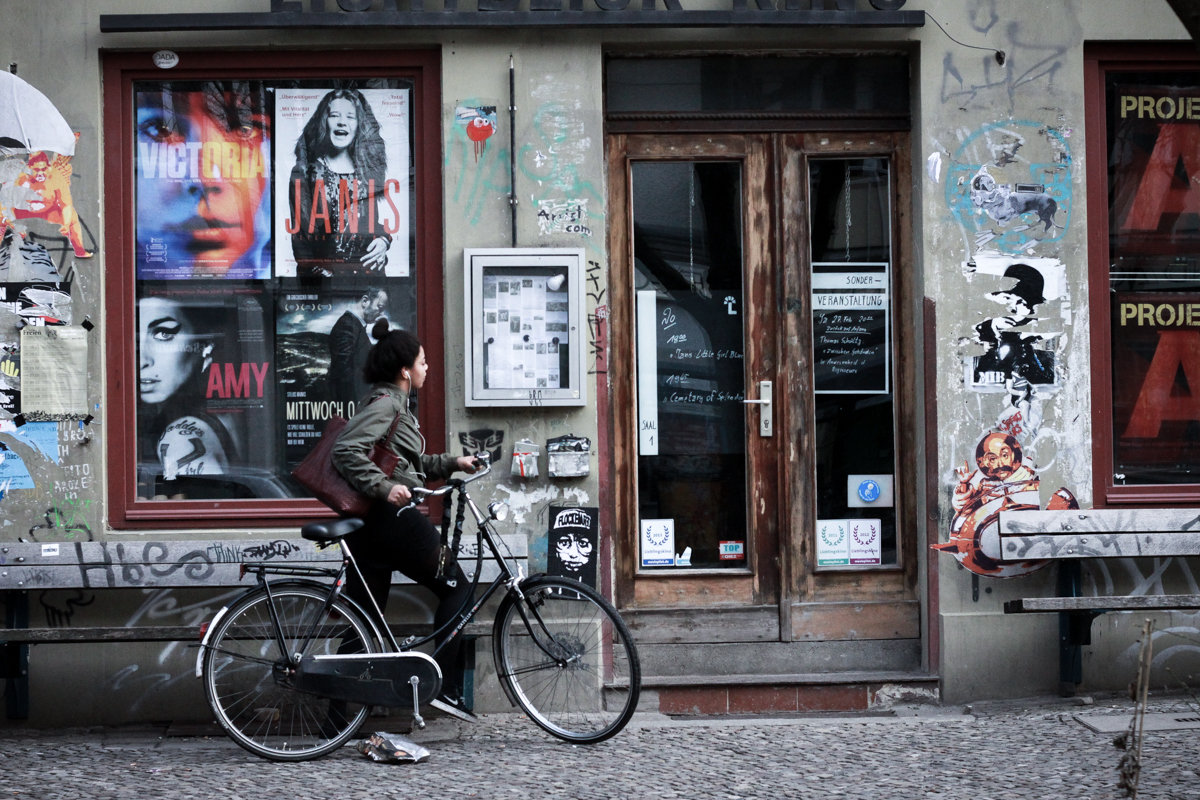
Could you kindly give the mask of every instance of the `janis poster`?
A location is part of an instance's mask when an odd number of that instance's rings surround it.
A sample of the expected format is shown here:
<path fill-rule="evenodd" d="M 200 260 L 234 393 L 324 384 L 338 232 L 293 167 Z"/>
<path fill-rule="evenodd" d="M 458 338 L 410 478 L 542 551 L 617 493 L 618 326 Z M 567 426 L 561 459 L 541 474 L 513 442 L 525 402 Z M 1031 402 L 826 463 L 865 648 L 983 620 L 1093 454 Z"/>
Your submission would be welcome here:
<path fill-rule="evenodd" d="M 205 82 L 200 89 L 175 91 L 170 83 L 157 85 L 154 91 L 135 91 L 136 137 L 136 267 L 138 279 L 180 279 L 203 278 L 260 279 L 271 277 L 271 207 L 269 191 L 271 136 L 267 93 L 260 82 Z"/>
<path fill-rule="evenodd" d="M 262 435 L 270 429 L 275 389 L 274 361 L 270 321 L 273 309 L 259 283 L 165 282 L 141 283 L 137 305 L 139 375 L 137 412 L 139 484 L 154 485 L 153 495 L 194 495 L 197 476 L 222 476 L 246 488 L 253 497 L 276 496 L 269 482 L 260 479 L 272 470 L 277 460 L 275 437 Z"/>
<path fill-rule="evenodd" d="M 281 277 L 368 275 L 406 278 L 409 273 L 409 143 L 410 93 L 408 89 L 280 89 L 276 91 L 275 127 L 278 166 L 275 179 L 275 275 Z"/>

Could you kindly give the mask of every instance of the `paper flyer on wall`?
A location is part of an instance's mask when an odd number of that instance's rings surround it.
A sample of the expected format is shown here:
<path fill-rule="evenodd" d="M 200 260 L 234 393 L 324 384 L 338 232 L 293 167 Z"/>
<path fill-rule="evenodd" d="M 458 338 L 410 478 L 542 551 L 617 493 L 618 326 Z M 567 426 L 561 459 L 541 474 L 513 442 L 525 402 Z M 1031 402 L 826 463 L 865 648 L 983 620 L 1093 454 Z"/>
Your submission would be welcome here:
<path fill-rule="evenodd" d="M 415 322 L 415 294 L 411 281 L 381 280 L 372 282 L 337 282 L 333 287 L 326 282 L 286 282 L 281 288 L 277 300 L 276 344 L 280 415 L 284 428 L 286 471 L 292 470 L 319 441 L 328 419 L 337 415 L 349 420 L 370 388 L 361 372 L 372 343 L 368 330 L 380 317 L 388 319 L 390 328 L 412 328 Z"/>
<path fill-rule="evenodd" d="M 569 341 L 569 299 L 564 275 L 511 273 L 498 270 L 487 270 L 483 277 L 482 296 L 484 320 L 485 387 L 491 389 L 552 389 L 565 388 L 563 381 Z"/>
<path fill-rule="evenodd" d="M 158 282 L 141 284 L 137 306 L 139 382 L 138 425 L 139 468 L 166 481 L 193 475 L 247 474 L 274 468 L 277 450 L 270 432 L 275 389 L 271 316 L 273 309 L 262 287 L 252 283 L 219 285 L 208 282 Z"/>
<path fill-rule="evenodd" d="M 409 232 L 410 162 L 409 143 L 410 89 L 280 89 L 276 90 L 275 123 L 277 167 L 275 175 L 275 274 L 279 277 L 309 276 L 382 275 L 401 278 L 409 275 Z"/>
<path fill-rule="evenodd" d="M 21 330 L 21 413 L 29 418 L 52 418 L 83 417 L 87 415 L 87 329 L 71 327 L 31 327 Z"/>
<path fill-rule="evenodd" d="M 271 122 L 268 110 L 268 92 L 257 82 L 213 82 L 202 83 L 199 90 L 175 91 L 169 83 L 154 91 L 135 91 L 136 270 L 138 279 L 185 279 L 200 278 L 263 279 L 271 277 L 271 205 L 268 185 L 271 173 Z"/>

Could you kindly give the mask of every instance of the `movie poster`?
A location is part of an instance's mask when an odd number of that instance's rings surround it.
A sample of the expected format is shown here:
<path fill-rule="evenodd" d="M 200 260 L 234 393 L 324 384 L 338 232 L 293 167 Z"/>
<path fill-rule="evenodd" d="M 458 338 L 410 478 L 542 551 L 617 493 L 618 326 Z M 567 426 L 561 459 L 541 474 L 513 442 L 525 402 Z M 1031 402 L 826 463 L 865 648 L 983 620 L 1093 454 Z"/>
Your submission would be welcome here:
<path fill-rule="evenodd" d="M 189 279 L 196 278 L 263 279 L 271 277 L 271 206 L 269 192 L 271 137 L 268 94 L 260 82 L 208 82 L 199 90 L 175 91 L 170 84 L 160 84 L 156 91 L 135 91 L 136 137 L 136 270 L 139 279 Z"/>
<path fill-rule="evenodd" d="M 415 290 L 412 280 L 349 281 L 338 281 L 335 287 L 324 281 L 287 282 L 279 291 L 276 330 L 280 411 L 285 431 L 285 472 L 290 472 L 319 441 L 327 421 L 334 416 L 351 419 L 358 404 L 371 388 L 361 373 L 373 341 L 368 331 L 380 317 L 388 319 L 390 328 L 415 329 Z"/>
<path fill-rule="evenodd" d="M 409 155 L 410 93 L 409 89 L 277 89 L 275 117 L 278 167 L 275 174 L 275 275 L 283 277 L 328 277 L 353 275 L 399 277 L 409 276 Z"/>
<path fill-rule="evenodd" d="M 283 490 L 271 481 L 279 457 L 272 438 L 261 433 L 270 430 L 275 398 L 275 385 L 270 298 L 260 286 L 251 283 L 169 282 L 142 283 L 137 304 L 139 483 L 154 487 L 151 496 L 175 499 L 198 499 L 205 486 L 221 485 L 222 496 L 253 497 L 281 497 Z M 194 480 L 199 476 L 224 476 L 224 481 Z"/>

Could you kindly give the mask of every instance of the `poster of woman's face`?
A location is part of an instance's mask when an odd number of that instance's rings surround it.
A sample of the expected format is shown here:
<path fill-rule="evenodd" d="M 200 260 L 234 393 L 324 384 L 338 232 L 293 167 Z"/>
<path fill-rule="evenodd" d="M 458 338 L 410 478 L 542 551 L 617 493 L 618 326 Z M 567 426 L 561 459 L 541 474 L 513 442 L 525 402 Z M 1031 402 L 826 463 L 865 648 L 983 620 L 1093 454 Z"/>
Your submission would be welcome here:
<path fill-rule="evenodd" d="M 228 474 L 270 467 L 277 459 L 275 437 L 261 435 L 269 429 L 275 382 L 271 340 L 262 288 L 249 282 L 216 285 L 210 282 L 164 281 L 141 284 L 137 306 L 138 403 L 137 412 L 139 470 L 168 484 L 186 476 Z"/>
<path fill-rule="evenodd" d="M 138 279 L 228 278 L 233 279 L 263 279 L 271 276 L 271 205 L 266 191 L 270 174 L 271 132 L 265 90 L 252 91 L 247 83 L 206 83 L 201 90 L 173 91 L 169 85 L 156 92 L 136 92 L 136 263 Z"/>
<path fill-rule="evenodd" d="M 410 89 L 352 89 L 277 89 L 274 128 L 277 144 L 277 168 L 275 174 L 275 276 L 324 277 L 343 276 L 404 277 L 409 274 L 409 165 Z"/>

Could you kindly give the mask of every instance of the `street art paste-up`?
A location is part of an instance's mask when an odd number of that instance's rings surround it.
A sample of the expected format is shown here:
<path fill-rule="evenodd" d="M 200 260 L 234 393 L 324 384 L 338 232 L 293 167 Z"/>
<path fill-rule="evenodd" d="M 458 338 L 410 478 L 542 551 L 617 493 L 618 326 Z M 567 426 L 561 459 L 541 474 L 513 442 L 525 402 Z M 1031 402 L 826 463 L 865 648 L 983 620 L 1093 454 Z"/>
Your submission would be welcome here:
<path fill-rule="evenodd" d="M 478 452 L 488 452 L 491 457 L 489 462 L 494 465 L 499 463 L 502 456 L 502 445 L 505 433 L 501 430 L 483 428 L 459 433 L 459 440 L 462 447 L 464 456 L 471 456 Z"/>
<path fill-rule="evenodd" d="M 587 199 L 546 199 L 538 201 L 537 218 L 539 236 L 545 236 L 564 233 L 591 236 L 591 230 L 588 224 Z"/>
<path fill-rule="evenodd" d="M 597 579 L 598 533 L 599 509 L 595 507 L 577 508 L 550 505 L 548 510 L 550 523 L 548 532 L 547 569 L 548 574 L 572 578 L 595 588 Z"/>
<path fill-rule="evenodd" d="M 986 299 L 1004 306 L 1007 313 L 1001 316 L 987 318 L 975 325 L 973 340 L 985 349 L 981 355 L 968 355 L 965 360 L 965 381 L 968 388 L 979 393 L 1004 393 L 1008 398 L 997 420 L 998 427 L 1010 434 L 1036 438 L 1042 419 L 1041 403 L 1060 389 L 1056 366 L 1056 354 L 1051 348 L 1063 332 L 1038 330 L 1036 326 L 1042 319 L 1037 313 L 1038 307 L 1064 297 L 1065 269 L 1059 260 L 1044 258 L 1016 258 L 980 254 L 975 261 L 974 272 L 1001 277 L 1007 285 L 985 294 Z"/>
<path fill-rule="evenodd" d="M 464 127 L 467 136 L 474 144 L 475 163 L 486 153 L 487 140 L 496 133 L 497 125 L 496 106 L 457 106 L 455 112 L 455 124 Z"/>
<path fill-rule="evenodd" d="M 982 438 L 975 449 L 976 470 L 972 472 L 968 463 L 955 469 L 958 479 L 952 502 L 956 513 L 951 522 L 949 542 L 931 546 L 935 550 L 950 553 L 965 568 L 976 574 L 999 578 L 1020 577 L 1045 566 L 1046 561 L 1000 562 L 1001 546 L 999 532 L 999 518 L 1002 511 L 1040 510 L 1040 480 L 1033 468 L 1024 464 L 1023 448 L 1013 435 L 993 431 Z M 1059 488 L 1051 498 L 1045 510 L 1063 510 L 1080 508 L 1074 496 L 1067 488 Z"/>
<path fill-rule="evenodd" d="M 1004 121 L 986 125 L 966 137 L 949 162 L 945 183 L 946 202 L 955 220 L 972 236 L 974 247 L 988 246 L 1007 254 L 1027 252 L 1037 244 L 1060 240 L 1069 225 L 1072 202 L 1072 161 L 1066 133 L 1056 128 L 1027 121 Z M 937 180 L 930 168 L 930 179 Z"/>

